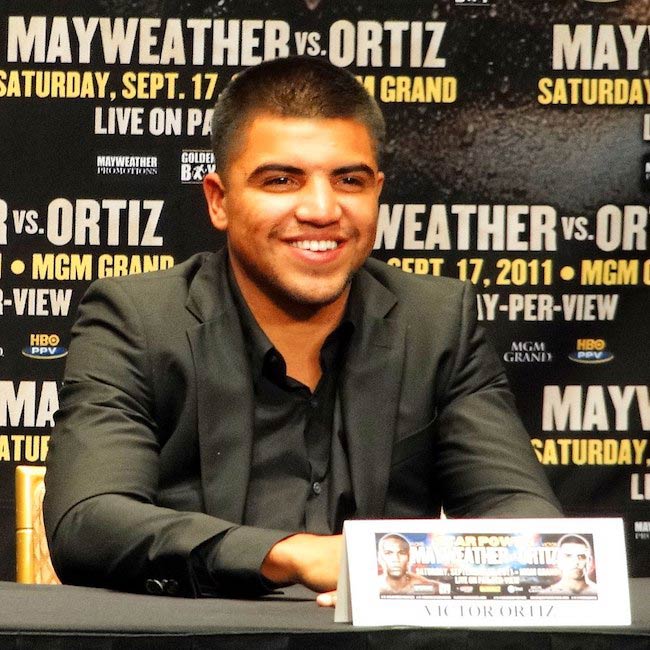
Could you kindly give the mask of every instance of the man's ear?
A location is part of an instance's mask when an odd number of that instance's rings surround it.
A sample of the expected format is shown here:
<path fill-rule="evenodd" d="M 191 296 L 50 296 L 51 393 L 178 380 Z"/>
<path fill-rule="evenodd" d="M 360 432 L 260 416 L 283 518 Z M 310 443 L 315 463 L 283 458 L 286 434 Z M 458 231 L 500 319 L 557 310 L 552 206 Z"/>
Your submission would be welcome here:
<path fill-rule="evenodd" d="M 203 179 L 203 188 L 212 225 L 218 230 L 223 231 L 227 230 L 228 223 L 227 212 L 225 208 L 225 186 L 219 174 L 212 172 L 205 175 Z"/>

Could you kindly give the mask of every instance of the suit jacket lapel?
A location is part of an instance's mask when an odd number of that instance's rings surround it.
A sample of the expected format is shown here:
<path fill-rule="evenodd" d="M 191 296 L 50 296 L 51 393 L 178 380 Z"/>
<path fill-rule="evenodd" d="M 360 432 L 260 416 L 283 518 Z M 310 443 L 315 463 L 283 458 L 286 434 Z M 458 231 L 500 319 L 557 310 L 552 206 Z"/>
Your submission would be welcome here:
<path fill-rule="evenodd" d="M 254 421 L 252 384 L 248 359 L 235 306 L 227 282 L 225 254 L 221 253 L 208 260 L 192 282 L 187 307 L 203 322 L 188 332 L 196 373 L 199 448 L 203 494 L 207 514 L 238 523 L 243 521 L 251 458 Z"/>
<path fill-rule="evenodd" d="M 406 329 L 403 325 L 387 317 L 397 298 L 363 269 L 356 276 L 352 290 L 363 298 L 358 299 L 351 295 L 351 300 L 358 300 L 363 312 L 352 340 L 343 374 L 342 389 L 343 422 L 348 444 L 350 469 L 353 491 L 357 507 L 357 517 L 377 517 L 382 515 L 387 491 L 393 441 L 396 430 Z"/>

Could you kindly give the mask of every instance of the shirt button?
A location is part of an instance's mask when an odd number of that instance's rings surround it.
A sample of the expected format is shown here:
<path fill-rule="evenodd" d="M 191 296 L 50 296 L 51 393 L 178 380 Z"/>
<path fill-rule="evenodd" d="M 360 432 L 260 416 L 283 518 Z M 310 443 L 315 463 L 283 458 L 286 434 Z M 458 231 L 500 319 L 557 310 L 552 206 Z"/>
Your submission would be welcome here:
<path fill-rule="evenodd" d="M 312 484 L 312 489 L 314 493 L 314 494 L 318 495 L 321 493 L 322 489 L 321 483 L 317 481 Z"/>
<path fill-rule="evenodd" d="M 315 409 L 318 407 L 319 403 L 317 398 L 313 397 L 312 397 L 309 401 L 311 408 Z"/>

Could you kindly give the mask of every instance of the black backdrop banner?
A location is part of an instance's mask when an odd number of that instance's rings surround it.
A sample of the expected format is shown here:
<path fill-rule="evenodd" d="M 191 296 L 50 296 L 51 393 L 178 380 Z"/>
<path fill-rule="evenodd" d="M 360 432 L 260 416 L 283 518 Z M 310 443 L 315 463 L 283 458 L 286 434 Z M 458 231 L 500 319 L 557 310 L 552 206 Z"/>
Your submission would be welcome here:
<path fill-rule="evenodd" d="M 650 177 L 650 1 L 529 0 L 357 1 L 156 0 L 4 1 L 0 10 L 0 501 L 0 579 L 14 579 L 13 477 L 16 464 L 44 464 L 76 306 L 89 283 L 96 278 L 168 268 L 198 250 L 215 249 L 222 241 L 210 227 L 199 181 L 213 164 L 209 146 L 210 107 L 233 73 L 263 60 L 293 54 L 322 57 L 353 72 L 380 103 L 387 117 L 386 184 L 381 200 L 375 255 L 408 273 L 455 276 L 477 285 L 479 314 L 492 334 L 509 376 L 534 448 L 568 515 L 625 517 L 631 575 L 650 576 L 650 406 L 648 390 L 648 225 Z"/>

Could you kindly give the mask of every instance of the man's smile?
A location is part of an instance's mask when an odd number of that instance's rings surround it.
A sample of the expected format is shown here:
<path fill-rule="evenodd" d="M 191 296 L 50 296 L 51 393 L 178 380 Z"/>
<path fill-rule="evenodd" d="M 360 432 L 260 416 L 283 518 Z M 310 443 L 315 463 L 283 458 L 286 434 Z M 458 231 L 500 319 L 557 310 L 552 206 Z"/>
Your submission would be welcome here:
<path fill-rule="evenodd" d="M 338 241 L 330 240 L 298 240 L 298 241 L 289 242 L 291 246 L 303 250 L 308 250 L 314 252 L 332 250 L 336 249 L 339 245 Z"/>

